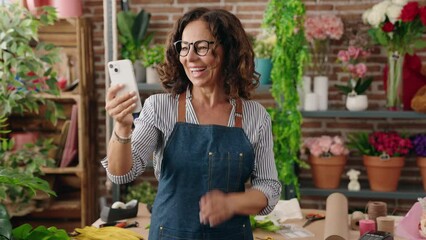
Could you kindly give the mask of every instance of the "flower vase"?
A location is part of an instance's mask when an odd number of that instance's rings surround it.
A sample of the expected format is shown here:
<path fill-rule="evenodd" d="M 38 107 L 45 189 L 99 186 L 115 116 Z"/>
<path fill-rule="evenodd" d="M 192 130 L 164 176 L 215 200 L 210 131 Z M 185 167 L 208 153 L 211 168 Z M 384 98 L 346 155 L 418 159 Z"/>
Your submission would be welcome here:
<path fill-rule="evenodd" d="M 402 82 L 403 72 L 404 54 L 400 54 L 399 52 L 395 51 L 396 52 L 390 51 L 388 54 L 388 73 L 387 80 L 386 99 L 387 103 L 386 107 L 390 110 L 398 110 L 402 109 Z"/>
<path fill-rule="evenodd" d="M 322 40 L 316 39 L 311 42 L 311 51 L 312 69 L 314 72 L 314 76 L 327 76 L 327 75 L 329 68 L 328 60 L 328 56 L 330 49 L 330 40 L 327 38 Z"/>
<path fill-rule="evenodd" d="M 314 182 L 315 187 L 323 189 L 335 189 L 339 187 L 341 178 L 345 165 L 347 161 L 347 155 L 333 156 L 321 156 L 317 157 L 313 155 L 309 155 L 308 160 L 311 167 L 312 175 Z"/>

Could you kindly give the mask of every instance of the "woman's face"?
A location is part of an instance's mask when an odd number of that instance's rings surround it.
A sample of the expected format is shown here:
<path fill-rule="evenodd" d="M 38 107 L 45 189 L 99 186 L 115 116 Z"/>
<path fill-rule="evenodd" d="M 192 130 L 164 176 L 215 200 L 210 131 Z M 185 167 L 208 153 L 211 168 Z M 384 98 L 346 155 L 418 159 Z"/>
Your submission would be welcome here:
<path fill-rule="evenodd" d="M 182 34 L 182 49 L 184 50 L 189 47 L 189 53 L 185 56 L 180 56 L 180 61 L 183 66 L 187 76 L 192 83 L 194 87 L 208 87 L 217 85 L 223 83 L 222 74 L 222 68 L 223 50 L 211 33 L 207 23 L 203 21 L 197 20 L 188 24 L 185 28 Z M 200 54 L 200 55 L 196 53 L 194 45 L 196 45 Z M 212 52 L 214 48 L 216 57 Z M 206 54 L 205 51 L 209 48 Z M 204 54 L 204 56 L 199 56 Z"/>

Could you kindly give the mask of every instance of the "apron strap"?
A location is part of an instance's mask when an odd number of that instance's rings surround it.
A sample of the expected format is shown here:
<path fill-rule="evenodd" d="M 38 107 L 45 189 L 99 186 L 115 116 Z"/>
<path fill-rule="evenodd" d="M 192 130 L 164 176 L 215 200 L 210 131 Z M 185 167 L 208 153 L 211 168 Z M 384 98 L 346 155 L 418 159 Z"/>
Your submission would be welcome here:
<path fill-rule="evenodd" d="M 179 95 L 178 104 L 178 114 L 177 121 L 180 122 L 186 122 L 185 118 L 186 106 L 186 92 L 184 92 Z M 236 101 L 235 123 L 235 127 L 240 128 L 242 128 L 242 101 L 239 97 Z"/>
<path fill-rule="evenodd" d="M 186 91 L 185 91 L 179 95 L 178 106 L 178 117 L 177 121 L 180 122 L 186 122 L 185 116 L 186 108 Z"/>
<path fill-rule="evenodd" d="M 236 105 L 235 120 L 235 127 L 240 128 L 242 128 L 242 116 L 243 118 L 242 111 L 242 101 L 239 97 L 236 101 Z"/>

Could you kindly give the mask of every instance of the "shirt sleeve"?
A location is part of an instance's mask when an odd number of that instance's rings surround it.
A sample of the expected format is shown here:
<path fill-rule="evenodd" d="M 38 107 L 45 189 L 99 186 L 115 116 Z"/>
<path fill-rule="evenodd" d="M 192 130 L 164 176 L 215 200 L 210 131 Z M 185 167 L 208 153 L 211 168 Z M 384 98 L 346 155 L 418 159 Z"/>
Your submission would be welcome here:
<path fill-rule="evenodd" d="M 106 169 L 107 176 L 112 182 L 118 184 L 122 184 L 130 182 L 134 180 L 145 171 L 148 161 L 152 160 L 153 152 L 156 147 L 158 142 L 161 135 L 159 129 L 155 127 L 154 122 L 156 112 L 155 111 L 154 102 L 152 97 L 149 97 L 145 102 L 142 110 L 138 118 L 135 119 L 134 123 L 135 127 L 133 131 L 131 144 L 133 165 L 130 171 L 124 175 L 119 176 L 111 174 L 108 170 L 108 161 L 107 157 L 101 161 L 102 166 Z"/>
<path fill-rule="evenodd" d="M 278 180 L 278 176 L 276 168 L 273 150 L 273 140 L 272 133 L 271 120 L 269 115 L 264 109 L 264 114 L 261 114 L 261 116 L 265 116 L 261 119 L 260 127 L 258 131 L 258 141 L 254 144 L 255 160 L 255 164 L 254 169 L 251 180 L 252 188 L 256 189 L 264 193 L 268 201 L 268 205 L 258 214 L 261 215 L 266 215 L 272 211 L 278 202 L 280 198 L 282 187 L 280 181 Z"/>

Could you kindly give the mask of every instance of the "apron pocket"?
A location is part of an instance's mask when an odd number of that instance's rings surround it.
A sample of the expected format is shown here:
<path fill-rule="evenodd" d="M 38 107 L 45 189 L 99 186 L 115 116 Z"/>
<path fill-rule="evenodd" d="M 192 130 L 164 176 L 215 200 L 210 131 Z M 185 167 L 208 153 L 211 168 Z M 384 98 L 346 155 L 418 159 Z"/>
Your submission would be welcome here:
<path fill-rule="evenodd" d="M 217 153 L 209 152 L 209 177 L 208 181 L 209 190 L 217 189 L 222 191 L 226 193 L 230 192 L 234 192 L 241 191 L 243 187 L 244 181 L 243 182 L 244 155 L 243 153 L 234 153 L 228 152 L 223 154 Z"/>

